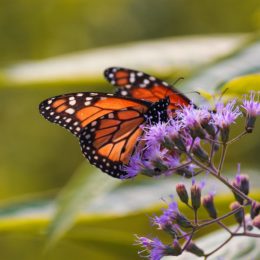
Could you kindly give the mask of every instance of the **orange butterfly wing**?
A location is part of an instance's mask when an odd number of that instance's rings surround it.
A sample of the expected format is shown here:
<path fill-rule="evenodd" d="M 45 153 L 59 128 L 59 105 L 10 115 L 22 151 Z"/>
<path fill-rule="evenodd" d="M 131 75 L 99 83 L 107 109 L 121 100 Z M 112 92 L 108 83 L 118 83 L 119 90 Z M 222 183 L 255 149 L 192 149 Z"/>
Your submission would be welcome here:
<path fill-rule="evenodd" d="M 123 96 L 127 96 L 139 99 L 143 99 L 151 102 L 155 102 L 168 96 L 170 99 L 170 104 L 168 108 L 173 111 L 182 106 L 186 106 L 192 103 L 185 95 L 181 94 L 178 90 L 171 86 L 167 83 L 161 80 L 149 75 L 142 72 L 124 68 L 117 67 L 107 68 L 104 73 L 105 77 L 112 85 L 117 86 L 117 90 L 116 93 Z"/>
<path fill-rule="evenodd" d="M 119 97 L 111 94 L 95 93 L 86 93 L 76 93 L 63 95 L 51 98 L 44 101 L 39 105 L 40 112 L 46 119 L 67 129 L 79 138 L 82 151 L 84 155 L 91 163 L 110 175 L 114 177 L 119 178 L 126 174 L 123 169 L 123 165 L 127 164 L 135 148 L 139 138 L 143 132 L 139 126 L 145 122 L 145 115 L 150 105 L 148 102 L 126 98 Z"/>
<path fill-rule="evenodd" d="M 132 107 L 125 110 L 114 111 L 93 122 L 85 127 L 80 136 L 80 142 L 83 153 L 88 160 L 103 171 L 117 178 L 119 178 L 126 174 L 123 170 L 123 165 L 127 165 L 138 141 L 138 138 L 142 135 L 143 131 L 139 126 L 144 123 L 145 119 L 142 112 L 139 107 Z"/>

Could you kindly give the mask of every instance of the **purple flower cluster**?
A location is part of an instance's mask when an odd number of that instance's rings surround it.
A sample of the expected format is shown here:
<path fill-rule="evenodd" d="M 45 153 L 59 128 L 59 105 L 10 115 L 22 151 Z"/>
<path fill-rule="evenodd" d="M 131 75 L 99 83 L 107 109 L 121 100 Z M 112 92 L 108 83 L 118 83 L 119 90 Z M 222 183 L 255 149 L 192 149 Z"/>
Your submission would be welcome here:
<path fill-rule="evenodd" d="M 173 241 L 172 245 L 166 245 L 161 242 L 158 238 L 150 239 L 149 238 L 136 236 L 136 238 L 137 244 L 141 245 L 144 249 L 138 253 L 142 256 L 143 253 L 147 251 L 148 255 L 144 255 L 144 257 L 147 257 L 152 260 L 159 260 L 164 256 L 170 255 L 174 255 L 175 256 L 180 254 L 181 252 L 181 248 L 177 240 Z"/>
<path fill-rule="evenodd" d="M 211 252 L 206 253 L 193 242 L 194 234 L 201 228 L 217 223 L 233 237 L 237 235 L 250 236 L 248 232 L 256 228 L 260 228 L 260 203 L 253 200 L 249 197 L 249 176 L 240 173 L 240 164 L 236 175 L 233 180 L 229 181 L 222 174 L 222 170 L 228 145 L 238 140 L 247 133 L 251 133 L 254 129 L 256 118 L 260 113 L 259 94 L 252 93 L 244 99 L 240 106 L 235 99 L 225 104 L 218 101 L 214 110 L 205 107 L 199 108 L 193 105 L 183 107 L 173 113 L 168 122 L 155 125 L 147 125 L 143 127 L 144 133 L 129 163 L 125 169 L 128 174 L 125 178 L 130 178 L 141 174 L 151 177 L 175 174 L 192 179 L 189 192 L 184 183 L 177 183 L 176 192 L 181 203 L 191 210 L 193 218 L 189 218 L 180 211 L 181 207 L 172 199 L 162 213 L 151 218 L 152 225 L 171 236 L 171 244 L 165 244 L 157 238 L 137 237 L 137 243 L 144 248 L 139 254 L 148 258 L 152 260 L 159 260 L 165 256 L 177 256 L 187 251 L 199 257 L 203 256 L 207 258 L 228 242 L 226 241 Z M 215 192 L 211 191 L 203 197 L 202 192 L 205 182 L 195 183 L 195 176 L 202 173 L 212 176 L 223 183 L 233 192 L 235 200 L 229 206 L 230 212 L 225 215 L 220 216 L 214 202 Z M 242 114 L 245 118 L 245 131 L 230 140 L 230 128 Z M 232 214 L 239 226 L 244 228 L 243 233 L 237 233 L 239 229 L 235 231 L 231 230 L 221 221 Z M 209 219 L 200 220 L 198 212 L 202 208 L 206 209 Z M 250 206 L 250 213 L 246 214 L 246 208 Z M 220 149 L 219 157 L 214 158 Z"/>
<path fill-rule="evenodd" d="M 165 244 L 157 238 L 150 239 L 150 238 L 136 236 L 137 245 L 141 245 L 144 249 L 143 251 L 139 252 L 139 254 L 146 252 L 148 253 L 147 257 L 152 260 L 160 259 L 164 256 L 176 256 L 181 254 L 185 250 L 193 253 L 199 256 L 204 254 L 202 250 L 195 245 L 191 240 L 191 236 L 187 233 L 187 229 L 193 228 L 193 224 L 180 212 L 178 208 L 178 204 L 173 200 L 173 196 L 171 196 L 172 201 L 169 203 L 160 216 L 154 216 L 152 219 L 152 224 L 158 227 L 157 229 L 167 232 L 173 239 L 172 243 L 167 245 Z M 185 246 L 181 245 L 179 241 L 180 237 L 188 244 Z"/>
<path fill-rule="evenodd" d="M 236 100 L 232 100 L 225 104 L 221 102 L 217 103 L 215 109 L 211 110 L 207 107 L 198 108 L 193 105 L 183 107 L 176 111 L 167 123 L 159 123 L 155 125 L 147 125 L 143 127 L 144 133 L 135 152 L 131 158 L 129 164 L 124 168 L 128 174 L 123 178 L 131 178 L 141 174 L 151 177 L 162 175 L 167 175 L 176 174 L 181 175 L 187 178 L 193 177 L 199 173 L 198 166 L 191 158 L 193 158 L 201 162 L 210 162 L 214 153 L 218 148 L 219 143 L 227 143 L 229 140 L 230 127 L 243 113 L 246 117 L 246 124 L 245 128 L 247 132 L 252 132 L 255 122 L 256 116 L 260 115 L 260 110 L 259 95 L 252 92 L 249 97 L 244 98 L 242 105 L 238 105 Z M 208 144 L 212 144 L 212 140 L 215 142 L 214 151 L 210 154 L 205 148 Z M 242 114 L 241 108 L 244 110 Z"/>

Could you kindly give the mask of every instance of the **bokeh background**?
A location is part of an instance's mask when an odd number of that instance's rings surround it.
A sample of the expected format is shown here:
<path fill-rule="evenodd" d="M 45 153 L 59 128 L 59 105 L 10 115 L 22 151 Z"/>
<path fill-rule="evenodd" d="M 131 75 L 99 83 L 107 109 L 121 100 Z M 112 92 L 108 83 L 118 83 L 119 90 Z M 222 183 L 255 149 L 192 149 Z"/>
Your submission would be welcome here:
<path fill-rule="evenodd" d="M 113 88 L 104 80 L 102 74 L 104 69 L 109 66 L 125 66 L 149 72 L 172 82 L 182 75 L 186 78 L 177 87 L 194 100 L 201 99 L 193 91 L 220 93 L 224 82 L 236 77 L 247 74 L 255 74 L 260 72 L 260 43 L 259 39 L 260 19 L 260 3 L 256 0 L 230 0 L 226 1 L 188 0 L 142 0 L 108 0 L 91 1 L 87 0 L 26 0 L 1 0 L 0 9 L 0 135 L 1 139 L 0 154 L 0 259 L 85 259 L 138 259 L 136 254 L 137 248 L 131 246 L 134 239 L 132 233 L 151 233 L 147 214 L 161 207 L 159 198 L 173 192 L 176 178 L 172 178 L 172 185 L 167 179 L 149 180 L 142 178 L 129 182 L 119 183 L 91 167 L 81 154 L 77 140 L 66 131 L 45 121 L 38 113 L 38 105 L 43 99 L 66 92 L 87 91 L 97 91 L 112 92 Z M 231 174 L 235 174 L 237 162 L 241 163 L 242 169 L 252 176 L 255 191 L 254 196 L 258 196 L 257 185 L 259 168 L 260 130 L 258 124 L 255 134 L 248 137 L 230 150 L 225 170 Z M 259 82 L 250 78 L 240 82 L 227 94 L 239 96 L 252 88 L 259 89 Z M 208 180 L 220 194 L 219 204 L 227 208 L 228 202 L 225 190 Z M 235 127 L 234 134 L 239 133 L 243 127 L 243 122 Z M 66 230 L 71 230 L 64 236 Z"/>

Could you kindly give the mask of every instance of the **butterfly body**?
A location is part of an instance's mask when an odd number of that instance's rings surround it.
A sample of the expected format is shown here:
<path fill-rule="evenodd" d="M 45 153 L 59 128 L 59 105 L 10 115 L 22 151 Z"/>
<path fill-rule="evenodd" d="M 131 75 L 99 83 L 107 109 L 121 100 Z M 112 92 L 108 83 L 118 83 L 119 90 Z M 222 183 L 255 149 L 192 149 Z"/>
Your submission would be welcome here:
<path fill-rule="evenodd" d="M 149 75 L 140 72 L 119 68 L 110 68 L 105 72 L 106 76 L 110 78 L 112 84 L 118 84 L 118 81 L 125 84 L 130 80 L 134 85 L 127 84 L 117 90 L 116 94 L 96 93 L 87 92 L 66 94 L 50 98 L 42 102 L 39 106 L 40 113 L 50 122 L 55 123 L 67 129 L 79 139 L 82 152 L 89 162 L 111 176 L 117 178 L 121 178 L 127 174 L 124 170 L 124 166 L 128 164 L 131 157 L 143 133 L 143 129 L 140 125 L 151 124 L 156 124 L 159 122 L 167 122 L 169 109 L 173 111 L 178 107 L 191 103 L 187 98 L 183 99 L 178 92 L 168 86 L 163 85 L 159 92 L 159 87 L 162 81 L 158 79 L 153 79 L 154 85 L 150 82 L 145 81 L 147 86 L 140 85 L 141 75 L 146 79 Z M 136 93 L 142 88 L 149 91 L 150 96 L 144 95 L 140 92 L 141 96 L 136 96 Z M 123 95 L 122 91 L 127 91 L 124 89 L 128 90 L 127 95 Z M 131 90 L 137 91 L 134 96 Z M 110 77 L 114 70 L 114 76 Z"/>

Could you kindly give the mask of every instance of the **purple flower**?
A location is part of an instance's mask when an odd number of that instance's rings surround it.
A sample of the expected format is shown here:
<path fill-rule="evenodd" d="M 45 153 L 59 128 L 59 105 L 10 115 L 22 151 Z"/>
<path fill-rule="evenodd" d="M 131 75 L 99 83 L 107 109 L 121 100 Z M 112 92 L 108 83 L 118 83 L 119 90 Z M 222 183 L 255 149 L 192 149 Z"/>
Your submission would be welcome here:
<path fill-rule="evenodd" d="M 179 137 L 181 129 L 182 129 L 183 125 L 182 126 L 181 121 L 177 120 L 175 119 L 177 118 L 171 118 L 168 122 L 166 126 L 166 133 L 167 137 L 174 139 Z"/>
<path fill-rule="evenodd" d="M 153 242 L 154 241 L 150 239 L 145 237 L 139 237 L 138 235 L 134 235 L 136 236 L 136 241 L 137 243 L 135 244 L 140 245 L 145 249 L 152 249 Z"/>
<path fill-rule="evenodd" d="M 167 254 L 167 249 L 169 246 L 163 244 L 159 239 L 155 238 L 152 240 L 145 237 L 141 237 L 135 236 L 137 237 L 136 241 L 138 245 L 139 244 L 145 249 L 142 251 L 138 253 L 140 254 L 144 252 L 145 251 L 149 253 L 147 254 L 149 255 L 145 256 L 151 260 L 159 260 L 164 256 Z"/>
<path fill-rule="evenodd" d="M 141 152 L 138 151 L 134 153 L 131 158 L 128 165 L 124 166 L 124 168 L 123 168 L 127 173 L 127 175 L 123 176 L 122 175 L 122 179 L 126 179 L 135 177 L 136 176 L 142 172 L 145 168 L 145 167 L 149 167 L 148 162 L 143 159 L 143 154 L 142 156 Z"/>
<path fill-rule="evenodd" d="M 197 127 L 200 123 L 200 119 L 199 115 L 198 110 L 195 109 L 194 106 L 186 106 L 188 107 L 184 107 L 180 110 L 176 111 L 177 117 L 182 123 L 184 127 L 190 127 L 192 128 Z"/>
<path fill-rule="evenodd" d="M 165 209 L 163 209 L 163 213 L 160 217 L 156 216 L 153 218 L 152 219 L 153 224 L 157 225 L 160 228 L 158 229 L 162 229 L 167 225 L 172 224 L 173 219 L 174 221 L 174 214 L 175 216 L 176 212 L 179 212 L 178 208 L 178 204 L 174 201 L 173 201 L 169 203 L 167 208 Z M 173 199 L 173 196 L 171 196 L 171 199 Z"/>
<path fill-rule="evenodd" d="M 234 106 L 236 105 L 236 101 L 235 99 L 229 102 L 225 105 L 222 103 L 217 103 L 216 106 L 216 113 L 212 114 L 212 119 L 211 123 L 216 125 L 220 128 L 222 129 L 227 128 L 233 123 L 234 123 L 237 118 L 238 117 L 242 114 L 241 113 L 238 106 Z"/>
<path fill-rule="evenodd" d="M 142 161 L 139 153 L 135 153 L 131 158 L 129 163 L 128 165 L 124 167 L 124 169 L 127 173 L 127 175 L 123 176 L 122 175 L 122 179 L 132 178 L 139 174 L 142 168 Z"/>
<path fill-rule="evenodd" d="M 154 224 L 158 225 L 159 228 L 163 228 L 172 234 L 176 234 L 178 227 L 177 229 L 178 224 L 180 227 L 192 227 L 191 223 L 190 222 L 185 216 L 181 214 L 178 208 L 178 204 L 174 201 L 172 201 L 172 202 L 168 204 L 168 208 L 166 209 L 164 209 L 163 214 L 159 217 L 154 218 L 153 221 Z M 171 196 L 172 198 L 174 197 L 172 196 Z M 176 225 L 177 223 L 177 227 Z"/>
<path fill-rule="evenodd" d="M 246 98 L 248 97 L 246 95 L 243 101 L 243 105 L 241 105 L 246 111 L 248 116 L 255 117 L 259 115 L 260 115 L 260 106 L 259 97 L 259 93 L 257 93 L 257 97 L 255 92 L 251 91 L 250 95 L 250 99 Z"/>
<path fill-rule="evenodd" d="M 198 136 L 202 138 L 206 137 L 205 136 L 205 133 L 202 127 L 206 127 L 208 124 L 211 118 L 211 113 L 208 109 L 208 107 L 195 108 L 194 106 L 186 106 L 188 107 L 183 107 L 182 110 L 177 111 L 177 116 L 178 120 L 180 120 L 183 126 L 184 127 L 189 129 L 191 134 L 194 138 Z"/>
<path fill-rule="evenodd" d="M 172 223 L 172 222 L 168 214 L 163 214 L 160 216 L 156 216 L 152 218 L 152 224 L 157 226 L 159 228 L 157 229 L 164 230 L 171 229 Z"/>
<path fill-rule="evenodd" d="M 255 93 L 251 91 L 250 98 L 248 101 L 246 98 L 243 100 L 243 105 L 241 105 L 246 111 L 247 112 L 246 119 L 246 124 L 245 128 L 248 133 L 250 133 L 252 132 L 255 125 L 256 117 L 256 116 L 260 115 L 260 108 L 259 97 L 259 92 L 255 101 Z"/>
<path fill-rule="evenodd" d="M 166 149 L 161 148 L 159 144 L 157 144 L 157 145 L 149 147 L 147 149 L 145 152 L 145 158 L 146 158 L 151 161 L 163 160 L 167 154 L 168 150 Z"/>
<path fill-rule="evenodd" d="M 162 257 L 166 255 L 167 255 L 167 246 L 162 243 L 159 239 L 155 238 L 154 241 L 152 250 L 150 252 L 150 260 L 161 260 Z"/>
<path fill-rule="evenodd" d="M 143 129 L 145 133 L 142 139 L 145 140 L 146 144 L 147 147 L 154 146 L 158 146 L 158 144 L 161 144 L 164 140 L 165 136 L 167 136 L 167 130 L 166 132 L 167 127 L 165 123 L 159 123 L 155 125 L 150 125 L 146 127 L 143 128 Z"/>
<path fill-rule="evenodd" d="M 176 155 L 168 155 L 166 159 L 166 163 L 169 169 L 172 170 L 175 168 L 180 166 L 181 165 L 180 163 L 180 159 L 179 155 L 175 154 Z"/>

